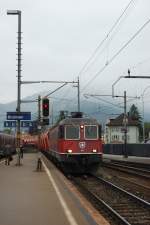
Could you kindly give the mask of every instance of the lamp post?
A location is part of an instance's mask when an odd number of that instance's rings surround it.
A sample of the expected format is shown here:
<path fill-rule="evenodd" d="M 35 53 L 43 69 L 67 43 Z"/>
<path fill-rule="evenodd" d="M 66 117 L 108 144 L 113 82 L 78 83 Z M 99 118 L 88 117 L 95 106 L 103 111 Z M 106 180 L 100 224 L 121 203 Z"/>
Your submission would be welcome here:
<path fill-rule="evenodd" d="M 144 95 L 148 88 L 150 88 L 150 85 L 146 87 L 143 92 L 141 96 L 142 100 L 142 104 L 143 118 L 143 142 L 145 142 L 145 131 L 144 118 Z"/>
<path fill-rule="evenodd" d="M 17 68 L 18 74 L 17 79 L 18 77 L 17 84 L 17 88 L 18 86 L 17 93 L 17 106 L 16 110 L 19 114 L 21 110 L 20 108 L 21 102 L 21 11 L 19 10 L 7 10 L 7 15 L 17 15 L 18 17 L 18 44 L 17 42 L 18 46 L 18 63 Z M 18 118 L 17 123 L 17 133 L 16 140 L 17 138 L 16 145 L 16 150 L 18 154 L 17 163 L 16 165 L 20 166 L 20 121 Z"/>

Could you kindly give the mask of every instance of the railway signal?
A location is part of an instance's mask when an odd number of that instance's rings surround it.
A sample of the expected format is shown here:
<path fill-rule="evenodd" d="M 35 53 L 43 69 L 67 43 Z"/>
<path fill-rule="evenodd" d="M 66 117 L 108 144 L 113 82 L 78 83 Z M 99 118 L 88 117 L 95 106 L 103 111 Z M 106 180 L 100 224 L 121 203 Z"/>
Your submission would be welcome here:
<path fill-rule="evenodd" d="M 49 125 L 49 118 L 43 118 L 43 125 Z"/>
<path fill-rule="evenodd" d="M 48 117 L 49 115 L 49 99 L 47 98 L 43 98 L 42 101 L 42 111 L 43 117 Z"/>

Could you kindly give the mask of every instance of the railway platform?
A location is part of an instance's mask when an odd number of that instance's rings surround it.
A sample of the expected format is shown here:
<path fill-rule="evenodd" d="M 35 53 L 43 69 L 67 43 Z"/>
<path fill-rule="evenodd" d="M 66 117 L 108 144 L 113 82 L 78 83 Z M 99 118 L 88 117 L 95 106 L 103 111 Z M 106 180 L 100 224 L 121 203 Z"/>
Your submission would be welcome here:
<path fill-rule="evenodd" d="M 11 225 L 15 224 L 22 225 L 95 225 L 99 224 L 104 225 L 108 225 L 107 221 L 101 216 L 98 213 L 87 201 L 80 196 L 80 201 L 77 195 L 78 195 L 77 191 L 71 186 L 71 182 L 68 186 L 67 184 L 67 180 L 43 155 L 42 158 L 42 171 L 36 172 L 37 162 L 37 153 L 25 153 L 24 156 L 23 161 L 21 166 L 15 166 L 16 161 L 15 157 L 8 167 L 6 166 L 3 159 L 0 163 L 0 224 L 5 225 Z"/>
<path fill-rule="evenodd" d="M 128 162 L 132 162 L 141 164 L 145 164 L 150 165 L 150 157 L 142 157 L 132 156 L 124 157 L 124 155 L 117 155 L 107 154 L 103 154 L 103 159 L 106 160 L 108 159 L 109 160 L 123 161 Z"/>

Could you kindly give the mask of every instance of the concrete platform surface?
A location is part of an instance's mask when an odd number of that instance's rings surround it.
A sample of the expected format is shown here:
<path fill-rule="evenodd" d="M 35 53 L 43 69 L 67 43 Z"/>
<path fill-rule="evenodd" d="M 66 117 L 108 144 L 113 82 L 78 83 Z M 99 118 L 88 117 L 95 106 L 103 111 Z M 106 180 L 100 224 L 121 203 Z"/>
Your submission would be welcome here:
<path fill-rule="evenodd" d="M 107 154 L 103 154 L 103 159 L 107 159 L 118 160 L 130 162 L 135 162 L 140 163 L 144 164 L 142 163 L 150 165 L 150 158 L 148 157 L 141 157 L 133 156 L 129 156 L 126 158 L 122 155 L 115 155 Z"/>
<path fill-rule="evenodd" d="M 48 177 L 46 172 L 46 167 L 40 172 L 36 172 L 37 155 L 33 153 L 31 154 L 24 154 L 23 165 L 19 167 L 15 165 L 16 159 L 11 162 L 9 166 L 5 166 L 4 162 L 0 162 L 0 224 L 3 225 L 70 225 L 96 225 L 96 223 L 91 219 L 89 215 L 87 216 L 84 210 L 82 210 L 76 203 L 67 193 L 66 188 L 61 186 L 60 181 L 57 181 L 54 186 L 52 179 L 55 180 L 55 177 Z M 58 193 L 56 193 L 56 189 L 58 189 Z M 54 167 L 49 168 L 54 170 Z M 57 187 L 59 184 L 61 187 Z"/>

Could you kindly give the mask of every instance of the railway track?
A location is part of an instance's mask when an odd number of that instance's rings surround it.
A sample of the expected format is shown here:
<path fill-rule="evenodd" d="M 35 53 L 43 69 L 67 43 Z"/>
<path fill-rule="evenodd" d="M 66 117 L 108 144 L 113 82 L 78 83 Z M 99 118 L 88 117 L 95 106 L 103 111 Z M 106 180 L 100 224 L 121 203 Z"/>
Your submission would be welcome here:
<path fill-rule="evenodd" d="M 121 163 L 111 162 L 103 162 L 102 165 L 108 168 L 111 168 L 121 172 L 124 172 L 129 174 L 138 176 L 146 179 L 150 179 L 150 170 L 145 169 L 141 168 L 139 168 L 131 166 L 125 165 Z"/>
<path fill-rule="evenodd" d="M 96 174 L 96 175 L 101 177 L 110 182 L 124 189 L 141 198 L 146 201 L 150 202 L 150 181 L 144 180 L 143 180 L 140 178 L 135 176 L 122 173 L 117 171 L 117 174 L 115 170 L 112 170 L 108 168 L 101 168 Z"/>
<path fill-rule="evenodd" d="M 150 203 L 149 203 L 113 184 L 99 177 L 97 177 L 93 175 L 90 175 L 87 180 L 77 177 L 79 178 L 74 178 L 74 181 L 81 191 L 93 202 L 97 209 L 101 210 L 106 213 L 107 211 L 107 216 L 112 218 L 110 222 L 111 224 L 128 225 L 149 225 L 150 223 Z"/>
<path fill-rule="evenodd" d="M 150 171 L 150 165 L 148 164 L 147 164 L 140 162 L 135 162 L 137 161 L 133 162 L 129 161 L 124 161 L 112 159 L 103 158 L 103 161 L 106 162 L 112 162 L 118 164 L 129 166 L 137 168 L 146 169 Z"/>

